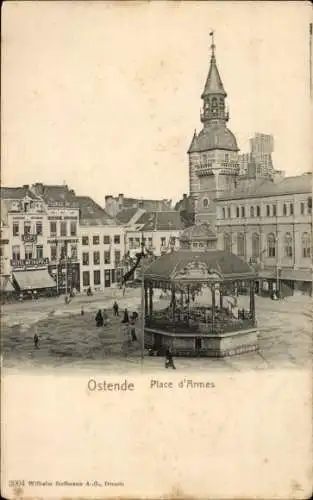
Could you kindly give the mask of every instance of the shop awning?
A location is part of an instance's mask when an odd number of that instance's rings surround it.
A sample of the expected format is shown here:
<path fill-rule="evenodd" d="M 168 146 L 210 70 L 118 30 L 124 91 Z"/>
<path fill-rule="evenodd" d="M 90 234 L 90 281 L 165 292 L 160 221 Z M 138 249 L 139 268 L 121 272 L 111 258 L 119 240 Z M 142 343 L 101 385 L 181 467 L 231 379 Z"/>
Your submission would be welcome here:
<path fill-rule="evenodd" d="M 280 279 L 300 281 L 312 281 L 312 272 L 308 269 L 282 269 L 280 276 Z"/>
<path fill-rule="evenodd" d="M 38 289 L 51 288 L 56 286 L 56 283 L 50 275 L 47 270 L 33 270 L 31 271 L 23 271 L 15 272 L 13 275 L 19 286 L 21 290 L 27 290 Z"/>
<path fill-rule="evenodd" d="M 2 293 L 5 292 L 13 292 L 15 291 L 14 287 L 9 278 L 9 277 L 4 276 L 0 276 L 0 289 Z"/>
<path fill-rule="evenodd" d="M 264 279 L 276 279 L 276 275 L 275 271 L 265 270 L 261 270 L 259 273 L 259 278 Z"/>

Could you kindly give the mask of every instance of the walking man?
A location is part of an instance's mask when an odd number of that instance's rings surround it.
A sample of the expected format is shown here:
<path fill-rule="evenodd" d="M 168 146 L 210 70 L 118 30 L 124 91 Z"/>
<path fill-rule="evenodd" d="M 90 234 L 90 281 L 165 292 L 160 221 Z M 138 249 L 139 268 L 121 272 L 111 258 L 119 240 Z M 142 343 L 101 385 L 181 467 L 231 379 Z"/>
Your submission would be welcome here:
<path fill-rule="evenodd" d="M 114 316 L 119 316 L 119 307 L 116 301 L 114 301 L 113 308 Z"/>
<path fill-rule="evenodd" d="M 37 350 L 39 347 L 39 338 L 37 334 L 38 333 L 35 333 L 34 338 L 34 345 Z"/>

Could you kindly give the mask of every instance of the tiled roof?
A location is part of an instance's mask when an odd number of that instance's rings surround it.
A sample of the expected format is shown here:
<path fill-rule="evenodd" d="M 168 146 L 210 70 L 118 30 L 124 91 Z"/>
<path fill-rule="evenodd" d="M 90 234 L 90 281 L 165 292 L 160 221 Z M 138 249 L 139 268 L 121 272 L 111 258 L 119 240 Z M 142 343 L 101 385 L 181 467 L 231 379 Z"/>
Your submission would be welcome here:
<path fill-rule="evenodd" d="M 160 230 L 158 231 L 167 230 L 183 230 L 185 227 L 179 212 L 175 211 L 158 211 L 154 212 L 147 212 L 141 216 L 138 220 L 136 224 L 143 224 L 142 231 L 154 230 Z"/>
<path fill-rule="evenodd" d="M 85 226 L 115 226 L 119 223 L 116 221 L 102 208 L 91 198 L 86 196 L 77 196 L 76 198 L 80 211 L 80 225 Z"/>
<path fill-rule="evenodd" d="M 1 199 L 10 199 L 14 200 L 21 199 L 25 198 L 27 196 L 32 199 L 36 200 L 39 199 L 36 195 L 29 190 L 29 188 L 21 187 L 4 187 L 0 188 L 0 195 Z"/>
<path fill-rule="evenodd" d="M 307 173 L 297 176 L 287 177 L 277 183 L 269 180 L 258 180 L 254 182 L 250 188 L 243 189 L 239 184 L 237 189 L 226 195 L 221 196 L 218 200 L 227 200 L 238 199 L 253 198 L 277 196 L 287 195 L 312 193 L 312 173 Z"/>
<path fill-rule="evenodd" d="M 237 256 L 221 250 L 213 250 L 201 252 L 186 250 L 178 250 L 164 255 L 159 258 L 150 265 L 145 272 L 145 279 L 165 280 L 169 280 L 172 275 L 184 269 L 187 264 L 198 261 L 205 264 L 207 268 L 215 270 L 222 274 L 225 278 L 229 278 L 241 276 L 244 277 L 254 277 L 255 274 L 248 264 Z"/>
<path fill-rule="evenodd" d="M 76 203 L 76 197 L 74 192 L 68 189 L 68 187 L 63 185 L 43 185 L 40 195 L 43 199 L 48 205 L 50 204 L 63 202 Z"/>
<path fill-rule="evenodd" d="M 117 213 L 116 218 L 121 224 L 127 224 L 132 218 L 136 213 L 138 210 L 138 208 L 127 208 L 129 209 L 124 209 Z"/>

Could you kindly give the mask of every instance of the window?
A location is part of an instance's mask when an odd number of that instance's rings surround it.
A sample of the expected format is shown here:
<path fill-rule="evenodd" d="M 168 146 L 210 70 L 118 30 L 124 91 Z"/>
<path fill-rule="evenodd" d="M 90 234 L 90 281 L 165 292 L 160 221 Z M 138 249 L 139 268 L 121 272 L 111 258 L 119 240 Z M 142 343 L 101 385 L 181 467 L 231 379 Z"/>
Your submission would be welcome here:
<path fill-rule="evenodd" d="M 245 217 L 245 207 L 241 207 L 241 216 L 244 217 Z"/>
<path fill-rule="evenodd" d="M 152 237 L 149 237 L 148 240 L 148 246 L 151 247 L 152 247 Z"/>
<path fill-rule="evenodd" d="M 270 206 L 268 205 L 266 205 L 266 216 L 270 216 Z"/>
<path fill-rule="evenodd" d="M 161 237 L 161 246 L 165 246 L 166 244 L 166 238 L 165 237 Z"/>
<path fill-rule="evenodd" d="M 290 215 L 293 215 L 294 213 L 294 207 L 293 203 L 290 203 Z"/>
<path fill-rule="evenodd" d="M 273 216 L 276 217 L 277 213 L 277 209 L 276 205 L 272 205 Z"/>
<path fill-rule="evenodd" d="M 72 244 L 71 247 L 71 259 L 77 260 L 77 246 L 76 244 Z"/>
<path fill-rule="evenodd" d="M 237 238 L 237 255 L 243 257 L 245 254 L 245 237 L 243 233 L 238 233 Z"/>
<path fill-rule="evenodd" d="M 87 236 L 83 236 L 82 239 L 82 245 L 87 246 L 89 245 L 89 237 Z"/>
<path fill-rule="evenodd" d="M 94 235 L 93 238 L 93 245 L 99 245 L 100 243 L 100 236 L 98 235 Z"/>
<path fill-rule="evenodd" d="M 231 241 L 231 237 L 228 233 L 224 233 L 224 251 L 231 253 L 231 247 L 232 249 Z"/>
<path fill-rule="evenodd" d="M 240 212 L 239 207 L 236 207 L 236 217 L 239 218 L 240 214 Z"/>
<path fill-rule="evenodd" d="M 82 256 L 83 265 L 89 265 L 89 252 L 84 252 L 83 251 Z"/>
<path fill-rule="evenodd" d="M 60 236 L 64 237 L 67 236 L 67 222 L 65 221 L 61 221 L 60 224 Z"/>
<path fill-rule="evenodd" d="M 57 235 L 57 226 L 56 222 L 50 222 L 50 236 L 52 236 L 52 237 Z"/>
<path fill-rule="evenodd" d="M 100 253 L 99 251 L 95 251 L 94 253 L 93 251 L 93 264 L 95 265 L 99 265 L 100 263 Z"/>
<path fill-rule="evenodd" d="M 12 260 L 15 261 L 21 260 L 20 259 L 20 246 L 18 245 L 14 245 L 12 248 Z"/>
<path fill-rule="evenodd" d="M 114 244 L 115 244 L 119 245 L 120 243 L 120 235 L 114 235 Z"/>
<path fill-rule="evenodd" d="M 100 270 L 96 270 L 93 272 L 94 278 L 94 285 L 100 285 L 101 283 L 101 279 Z"/>
<path fill-rule="evenodd" d="M 71 221 L 70 224 L 70 235 L 72 236 L 76 236 L 77 234 L 77 225 L 76 221 Z"/>
<path fill-rule="evenodd" d="M 36 259 L 41 260 L 39 259 L 43 259 L 43 245 L 37 245 L 36 250 Z"/>
<path fill-rule="evenodd" d="M 276 239 L 274 234 L 270 233 L 267 238 L 267 254 L 269 258 L 274 258 L 276 255 Z"/>
<path fill-rule="evenodd" d="M 209 200 L 205 198 L 203 201 L 203 208 L 207 208 L 209 203 L 208 201 Z"/>
<path fill-rule="evenodd" d="M 253 233 L 252 236 L 252 257 L 259 257 L 260 253 L 260 238 L 258 233 Z"/>
<path fill-rule="evenodd" d="M 228 162 L 229 160 L 229 154 L 225 154 L 225 162 Z"/>
<path fill-rule="evenodd" d="M 31 260 L 33 257 L 33 249 L 32 245 L 25 245 L 25 260 Z"/>
<path fill-rule="evenodd" d="M 115 265 L 119 265 L 120 264 L 121 256 L 121 252 L 117 250 L 115 250 Z"/>
<path fill-rule="evenodd" d="M 252 207 L 254 206 L 250 207 L 250 217 L 254 217 L 254 207 Z"/>
<path fill-rule="evenodd" d="M 225 219 L 225 208 L 222 208 L 222 218 Z"/>
<path fill-rule="evenodd" d="M 51 261 L 56 261 L 57 259 L 57 246 L 54 244 L 50 246 L 50 255 Z"/>
<path fill-rule="evenodd" d="M 307 202 L 308 210 L 308 214 L 311 214 L 312 212 L 312 197 L 309 197 Z"/>
<path fill-rule="evenodd" d="M 42 235 L 43 232 L 42 223 L 43 222 L 40 221 L 36 222 L 36 234 L 38 235 Z"/>
<path fill-rule="evenodd" d="M 305 211 L 305 205 L 302 201 L 300 204 L 300 211 L 301 215 L 304 215 Z"/>
<path fill-rule="evenodd" d="M 137 248 L 138 247 L 140 246 L 140 238 L 135 238 L 135 242 Z"/>
<path fill-rule="evenodd" d="M 83 271 L 83 286 L 90 286 L 90 275 L 89 271 Z"/>
<path fill-rule="evenodd" d="M 290 233 L 286 233 L 284 239 L 284 255 L 289 258 L 292 257 L 293 253 L 292 242 L 292 237 Z"/>
<path fill-rule="evenodd" d="M 2 246 L 0 246 L 0 257 L 3 257 L 4 255 L 4 247 Z"/>
<path fill-rule="evenodd" d="M 129 240 L 129 247 L 132 248 L 133 248 L 134 242 L 133 238 L 129 238 L 128 242 Z"/>
<path fill-rule="evenodd" d="M 24 235 L 30 234 L 31 232 L 31 224 L 29 222 L 25 222 L 24 225 Z"/>
<path fill-rule="evenodd" d="M 257 217 L 260 217 L 261 214 L 260 207 L 261 206 L 257 206 L 256 209 L 257 213 Z"/>
<path fill-rule="evenodd" d="M 310 237 L 308 233 L 306 231 L 302 236 L 302 257 L 305 258 L 309 258 L 311 254 L 311 250 Z"/>
<path fill-rule="evenodd" d="M 19 224 L 18 222 L 14 222 L 13 225 L 13 236 L 18 236 L 19 234 Z"/>
<path fill-rule="evenodd" d="M 110 253 L 109 251 L 105 251 L 104 254 L 104 263 L 106 264 L 110 264 Z"/>
<path fill-rule="evenodd" d="M 231 218 L 231 209 L 232 208 L 228 207 L 228 218 Z"/>
<path fill-rule="evenodd" d="M 103 244 L 110 244 L 110 236 L 108 235 L 104 235 L 103 238 Z"/>
<path fill-rule="evenodd" d="M 65 243 L 61 248 L 61 259 L 67 259 L 68 255 L 67 254 L 67 246 Z"/>
<path fill-rule="evenodd" d="M 283 215 L 286 216 L 287 214 L 287 206 L 285 203 L 283 206 Z"/>

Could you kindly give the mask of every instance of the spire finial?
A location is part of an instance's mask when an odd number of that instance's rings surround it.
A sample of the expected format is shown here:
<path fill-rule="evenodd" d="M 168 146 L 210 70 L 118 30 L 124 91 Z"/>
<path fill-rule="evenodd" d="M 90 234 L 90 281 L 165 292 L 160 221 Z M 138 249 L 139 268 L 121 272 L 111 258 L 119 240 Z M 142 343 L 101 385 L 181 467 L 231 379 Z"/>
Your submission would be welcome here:
<path fill-rule="evenodd" d="M 212 58 L 215 57 L 215 51 L 214 36 L 214 31 L 213 29 L 210 33 L 211 39 L 211 44 Z"/>

